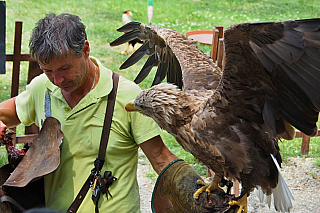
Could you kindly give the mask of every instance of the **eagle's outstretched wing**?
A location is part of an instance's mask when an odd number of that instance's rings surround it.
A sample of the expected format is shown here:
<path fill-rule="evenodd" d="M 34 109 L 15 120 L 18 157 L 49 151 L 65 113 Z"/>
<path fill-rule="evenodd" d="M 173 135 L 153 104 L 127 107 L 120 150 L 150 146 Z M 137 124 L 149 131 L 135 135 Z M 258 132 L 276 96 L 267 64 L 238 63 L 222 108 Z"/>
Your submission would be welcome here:
<path fill-rule="evenodd" d="M 205 90 L 207 94 L 221 86 L 226 94 L 230 110 L 240 116 L 246 115 L 248 120 L 258 123 L 265 123 L 267 129 L 274 138 L 279 134 L 286 139 L 292 138 L 293 131 L 290 132 L 290 124 L 308 135 L 315 135 L 317 130 L 316 124 L 320 107 L 320 60 L 319 56 L 320 40 L 320 19 L 308 19 L 293 21 L 244 23 L 233 25 L 227 28 L 224 35 L 225 47 L 225 65 L 223 74 L 216 64 L 191 41 L 187 37 L 176 31 L 160 27 L 146 25 L 136 22 L 125 25 L 117 30 L 121 32 L 130 31 L 111 43 L 111 46 L 116 46 L 137 37 L 147 42 L 121 65 L 122 70 L 139 61 L 145 54 L 150 56 L 134 81 L 139 84 L 149 73 L 154 66 L 159 66 L 152 85 L 159 84 L 167 75 L 167 81 L 176 84 L 186 92 L 200 91 Z"/>
<path fill-rule="evenodd" d="M 319 55 L 320 51 L 320 19 L 308 19 L 293 21 L 248 23 L 232 25 L 225 32 L 225 48 L 226 58 L 224 72 L 224 79 L 226 90 L 229 96 L 228 99 L 237 102 L 236 106 L 247 106 L 245 107 L 240 107 L 240 113 L 257 110 L 255 114 L 261 114 L 260 109 L 263 109 L 263 121 L 267 126 L 272 136 L 283 131 L 284 126 L 276 122 L 281 118 L 286 119 L 285 123 L 289 123 L 308 135 L 315 135 L 317 132 L 316 124 L 320 107 L 320 59 Z M 256 110 L 251 108 L 256 106 Z"/>
<path fill-rule="evenodd" d="M 116 46 L 138 37 L 139 39 L 147 41 L 136 52 L 123 63 L 120 69 L 125 69 L 139 61 L 144 55 L 149 55 L 149 58 L 134 81 L 139 84 L 149 73 L 154 66 L 159 66 L 152 85 L 159 84 L 166 76 L 168 82 L 176 84 L 181 88 L 184 87 L 184 90 L 200 90 L 204 88 L 211 90 L 215 89 L 218 85 L 221 79 L 221 71 L 206 54 L 201 51 L 197 46 L 184 35 L 176 31 L 160 27 L 142 24 L 143 23 L 133 22 L 135 23 L 130 23 L 118 29 L 119 32 L 130 31 L 109 44 L 112 46 Z M 217 70 L 217 72 L 212 71 Z"/>

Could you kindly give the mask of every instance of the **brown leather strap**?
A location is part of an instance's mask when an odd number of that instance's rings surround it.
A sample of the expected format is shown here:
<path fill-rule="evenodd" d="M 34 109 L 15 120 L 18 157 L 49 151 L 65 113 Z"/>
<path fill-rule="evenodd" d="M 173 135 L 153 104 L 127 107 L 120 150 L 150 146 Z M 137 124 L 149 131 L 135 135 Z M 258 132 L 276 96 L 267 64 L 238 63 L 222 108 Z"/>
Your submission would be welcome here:
<path fill-rule="evenodd" d="M 109 136 L 111 125 L 112 120 L 113 112 L 116 96 L 117 89 L 118 83 L 119 75 L 115 73 L 113 73 L 113 87 L 108 97 L 108 100 L 106 112 L 104 122 L 104 126 L 102 132 L 100 145 L 98 157 L 99 159 L 104 160 Z"/>
<path fill-rule="evenodd" d="M 84 185 L 82 187 L 77 196 L 67 211 L 67 213 L 75 213 L 78 209 L 86 195 L 90 187 L 90 182 L 93 176 L 94 175 L 90 174 Z"/>
<path fill-rule="evenodd" d="M 103 129 L 101 137 L 99 152 L 98 157 L 99 158 L 103 160 L 105 159 L 105 155 L 109 136 L 112 119 L 114 106 L 115 102 L 118 83 L 119 78 L 119 74 L 113 73 L 113 87 L 108 97 L 108 100 Z M 93 177 L 93 174 L 90 174 L 88 178 L 75 199 L 67 211 L 67 213 L 75 213 L 78 209 L 86 195 L 90 187 L 90 182 Z"/>

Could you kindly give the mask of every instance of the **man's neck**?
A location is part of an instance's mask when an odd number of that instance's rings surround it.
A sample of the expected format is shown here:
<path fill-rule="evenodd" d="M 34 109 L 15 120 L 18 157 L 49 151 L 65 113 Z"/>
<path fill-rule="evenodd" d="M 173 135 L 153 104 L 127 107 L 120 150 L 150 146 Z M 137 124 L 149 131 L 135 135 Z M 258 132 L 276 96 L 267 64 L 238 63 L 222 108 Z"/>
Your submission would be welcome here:
<path fill-rule="evenodd" d="M 70 92 L 68 92 L 61 90 L 63 96 L 67 102 L 69 106 L 73 109 L 81 100 L 83 98 L 95 87 L 98 82 L 99 78 L 99 68 L 95 66 L 97 65 L 92 64 L 94 65 L 94 70 L 91 75 L 93 77 L 87 82 L 91 82 L 85 84 L 81 87 L 74 91 Z"/>
<path fill-rule="evenodd" d="M 63 96 L 70 107 L 71 108 L 73 109 L 81 100 L 88 92 L 86 94 L 82 93 L 83 94 L 77 94 L 74 92 L 68 93 L 70 92 L 66 92 L 62 90 L 61 91 Z"/>

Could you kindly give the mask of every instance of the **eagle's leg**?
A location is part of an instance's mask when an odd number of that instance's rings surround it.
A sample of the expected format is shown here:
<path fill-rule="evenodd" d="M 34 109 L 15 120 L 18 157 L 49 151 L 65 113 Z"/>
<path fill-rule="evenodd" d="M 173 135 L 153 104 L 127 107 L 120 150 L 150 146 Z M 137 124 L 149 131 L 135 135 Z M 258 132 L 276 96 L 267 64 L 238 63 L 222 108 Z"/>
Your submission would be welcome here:
<path fill-rule="evenodd" d="M 135 48 L 133 44 L 132 52 L 131 55 L 135 52 Z"/>
<path fill-rule="evenodd" d="M 246 191 L 241 192 L 241 195 L 233 200 L 229 202 L 230 207 L 231 206 L 238 205 L 240 207 L 237 212 L 238 213 L 242 213 L 242 209 L 244 213 L 245 213 L 249 212 L 247 210 L 247 202 L 248 190 L 244 190 Z"/>
<path fill-rule="evenodd" d="M 120 54 L 128 54 L 128 50 L 130 45 L 131 44 L 127 43 L 127 46 L 125 50 L 120 52 Z"/>
<path fill-rule="evenodd" d="M 197 180 L 197 185 L 202 185 L 202 187 L 197 190 L 193 195 L 193 198 L 197 200 L 202 192 L 206 192 L 208 197 L 210 195 L 211 191 L 218 190 L 219 190 L 223 192 L 225 191 L 219 186 L 220 184 L 221 179 L 220 179 L 215 175 L 213 180 L 209 183 L 205 183 L 205 182 L 201 180 Z"/>
<path fill-rule="evenodd" d="M 233 186 L 233 182 L 225 179 L 223 178 L 221 182 L 221 185 L 219 186 L 226 186 L 227 187 L 227 191 L 226 194 L 230 194 L 231 190 L 231 189 Z"/>

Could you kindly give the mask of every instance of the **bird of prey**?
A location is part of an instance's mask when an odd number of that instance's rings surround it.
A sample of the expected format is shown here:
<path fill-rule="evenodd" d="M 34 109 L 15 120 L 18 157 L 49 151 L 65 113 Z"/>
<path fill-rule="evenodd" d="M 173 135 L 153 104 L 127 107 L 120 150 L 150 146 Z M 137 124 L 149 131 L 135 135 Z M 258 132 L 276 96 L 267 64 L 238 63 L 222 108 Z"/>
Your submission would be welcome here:
<path fill-rule="evenodd" d="M 174 136 L 177 142 L 209 168 L 215 172 L 213 182 L 206 190 L 218 189 L 218 184 L 225 178 L 239 180 L 242 185 L 241 199 L 236 202 L 246 210 L 246 195 L 257 186 L 266 195 L 269 202 L 272 194 L 275 208 L 280 211 L 290 211 L 292 195 L 280 173 L 279 165 L 282 161 L 279 151 L 278 141 L 282 138 L 288 140 L 293 139 L 295 135 L 294 127 L 311 137 L 317 133 L 317 124 L 320 107 L 320 19 L 307 19 L 305 20 L 291 20 L 279 22 L 262 22 L 234 24 L 227 28 L 224 34 L 225 50 L 225 64 L 222 70 L 212 60 L 184 35 L 176 31 L 155 26 L 151 26 L 140 23 L 130 23 L 117 30 L 121 32 L 128 32 L 111 43 L 112 47 L 137 37 L 146 42 L 119 68 L 124 69 L 140 60 L 143 55 L 150 56 L 135 80 L 137 84 L 146 77 L 154 66 L 158 66 L 152 87 L 141 92 L 132 103 L 126 105 L 127 111 L 138 111 L 147 116 L 152 117 L 159 126 Z M 166 76 L 168 83 L 161 83 Z M 201 190 L 193 195 L 196 199 Z"/>
<path fill-rule="evenodd" d="M 128 50 L 131 44 L 132 48 L 132 54 L 135 50 L 135 47 L 136 43 L 142 43 L 140 44 L 144 43 L 138 38 L 134 38 L 136 39 L 133 39 L 129 41 L 128 42 L 125 50 L 120 52 L 122 54 L 128 54 Z M 131 19 L 132 13 L 129 9 L 128 11 L 123 12 L 122 16 L 122 20 L 123 24 L 124 25 L 130 22 L 132 22 L 132 17 Z"/>

